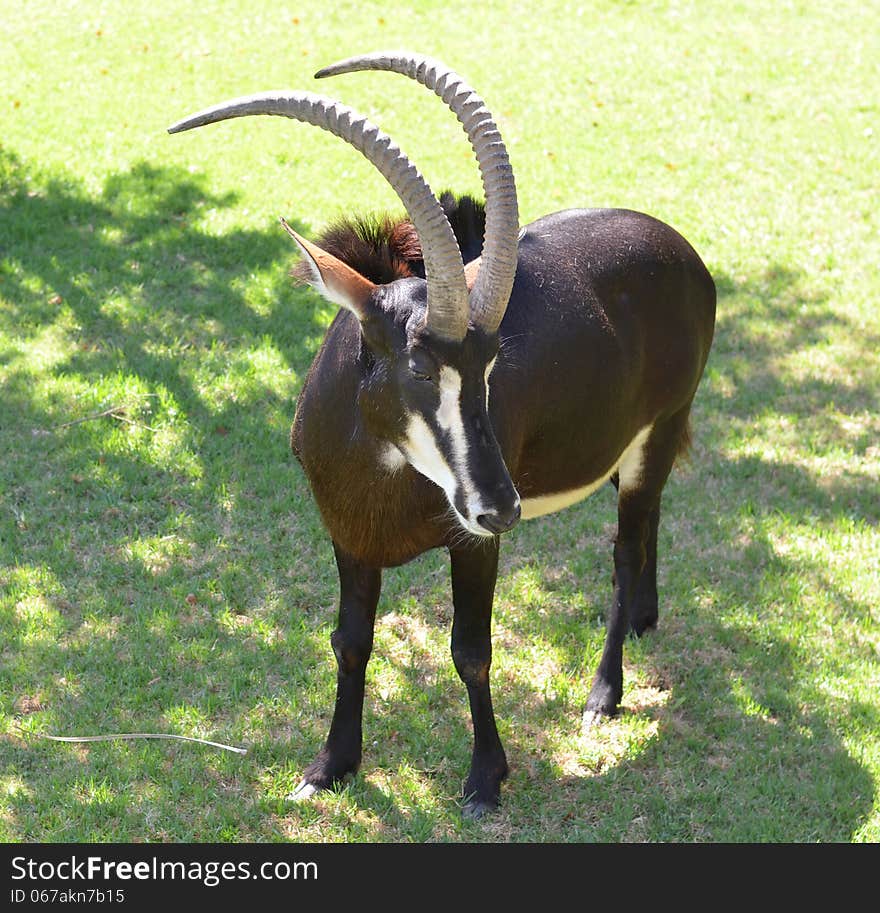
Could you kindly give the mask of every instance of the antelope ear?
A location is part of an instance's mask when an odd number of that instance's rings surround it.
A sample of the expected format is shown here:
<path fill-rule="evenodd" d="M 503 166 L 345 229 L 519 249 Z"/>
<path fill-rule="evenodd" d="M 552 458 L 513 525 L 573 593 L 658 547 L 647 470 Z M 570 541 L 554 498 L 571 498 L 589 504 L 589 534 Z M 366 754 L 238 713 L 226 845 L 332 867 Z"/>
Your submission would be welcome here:
<path fill-rule="evenodd" d="M 352 312 L 363 323 L 369 315 L 368 300 L 377 286 L 342 261 L 308 241 L 292 229 L 285 219 L 281 218 L 280 223 L 297 244 L 309 273 L 308 281 L 311 286 L 330 302 L 345 308 Z"/>

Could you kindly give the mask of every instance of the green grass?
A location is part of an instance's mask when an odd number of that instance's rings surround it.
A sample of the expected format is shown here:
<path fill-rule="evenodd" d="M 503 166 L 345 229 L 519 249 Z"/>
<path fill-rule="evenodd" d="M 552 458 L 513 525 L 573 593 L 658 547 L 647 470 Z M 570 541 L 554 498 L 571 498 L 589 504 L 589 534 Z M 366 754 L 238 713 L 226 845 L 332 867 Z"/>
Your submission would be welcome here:
<path fill-rule="evenodd" d="M 490 4 L 486 12 L 455 4 L 222 4 L 201 18 L 166 0 L 105 6 L 1 2 L 0 96 L 0 839 L 16 841 L 428 841 L 877 841 L 880 837 L 880 411 L 878 233 L 880 15 L 862 3 L 671 2 Z M 237 94 L 279 87 L 319 89 L 369 113 L 410 153 L 436 189 L 479 190 L 478 173 L 454 117 L 423 88 L 384 73 L 344 77 L 313 86 L 313 70 L 350 53 L 402 46 L 437 55 L 466 75 L 497 113 L 517 173 L 523 222 L 571 205 L 615 205 L 645 210 L 674 224 L 700 251 L 720 287 L 717 337 L 695 408 L 695 454 L 668 483 L 661 537 L 661 628 L 627 649 L 623 714 L 583 737 L 578 720 L 601 647 L 610 587 L 614 500 L 607 490 L 557 516 L 526 523 L 504 541 L 494 623 L 493 694 L 511 769 L 499 815 L 480 823 L 461 821 L 458 800 L 471 749 L 466 699 L 449 657 L 450 598 L 446 556 L 435 552 L 386 575 L 365 713 L 365 765 L 351 785 L 300 808 L 284 800 L 324 739 L 333 699 L 336 582 L 331 549 L 286 437 L 298 389 L 334 310 L 286 279 L 293 253 L 276 216 L 311 234 L 342 211 L 400 207 L 379 175 L 341 142 L 314 129 L 274 119 L 239 121 L 172 138 L 163 130 L 182 115 Z M 54 745 L 31 735 L 162 730 L 247 745 L 245 758 L 179 742 Z"/>

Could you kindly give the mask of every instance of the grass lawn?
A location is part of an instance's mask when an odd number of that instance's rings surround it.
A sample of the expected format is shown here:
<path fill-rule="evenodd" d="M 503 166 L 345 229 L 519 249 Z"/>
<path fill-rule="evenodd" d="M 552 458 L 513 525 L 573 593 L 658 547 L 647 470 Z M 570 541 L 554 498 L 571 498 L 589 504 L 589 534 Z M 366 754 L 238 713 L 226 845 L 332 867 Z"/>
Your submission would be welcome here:
<path fill-rule="evenodd" d="M 880 281 L 880 101 L 880 12 L 858 2 L 492 2 L 483 9 L 457 3 L 219 3 L 202 16 L 171 0 L 110 4 L 0 1 L 0 590 L 0 841 L 880 841 Z M 436 551 L 386 574 L 366 697 L 364 767 L 346 788 L 296 807 L 285 799 L 322 743 L 332 708 L 336 669 L 329 644 L 337 598 L 332 550 L 286 438 L 298 391 L 334 309 L 286 279 L 294 255 L 278 214 L 309 236 L 343 211 L 400 210 L 394 193 L 357 153 L 322 131 L 274 118 L 238 121 L 170 138 L 164 128 L 189 112 L 245 92 L 288 87 L 327 92 L 372 116 L 410 154 L 436 190 L 479 191 L 478 171 L 455 118 L 425 89 L 391 74 L 349 75 L 315 85 L 311 73 L 343 55 L 404 46 L 442 58 L 477 87 L 497 116 L 518 178 L 522 221 L 571 206 L 618 206 L 648 211 L 677 227 L 701 253 L 720 289 L 716 340 L 694 410 L 695 452 L 667 484 L 660 538 L 661 621 L 658 631 L 626 647 L 623 713 L 583 736 L 579 718 L 603 642 L 616 511 L 611 486 L 561 514 L 521 524 L 503 543 L 494 619 L 493 697 L 512 772 L 497 816 L 462 822 L 458 799 L 470 756 L 469 712 L 448 651 L 451 605 L 447 555 Z M 245 757 L 181 742 L 47 743 L 36 733 L 171 732 L 247 746 Z"/>

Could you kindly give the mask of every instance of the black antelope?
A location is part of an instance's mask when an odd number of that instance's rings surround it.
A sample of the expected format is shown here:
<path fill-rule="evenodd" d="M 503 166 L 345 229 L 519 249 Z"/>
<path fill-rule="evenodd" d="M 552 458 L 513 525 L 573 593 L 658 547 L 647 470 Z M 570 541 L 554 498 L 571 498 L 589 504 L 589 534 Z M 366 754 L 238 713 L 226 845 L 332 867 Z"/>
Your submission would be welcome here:
<path fill-rule="evenodd" d="M 584 712 L 585 723 L 615 713 L 622 696 L 622 648 L 628 630 L 638 635 L 657 623 L 657 535 L 662 490 L 676 458 L 688 445 L 690 408 L 711 347 L 716 287 L 692 246 L 673 229 L 649 216 L 624 209 L 573 209 L 546 216 L 520 229 L 513 174 L 501 136 L 482 100 L 462 79 L 435 60 L 401 51 L 354 58 L 320 71 L 318 77 L 366 69 L 401 72 L 433 90 L 457 115 L 475 152 L 483 180 L 485 207 L 447 197 L 443 206 L 398 147 L 364 117 L 330 99 L 304 92 L 263 93 L 225 102 L 171 126 L 172 134 L 232 117 L 269 113 L 311 123 L 345 139 L 377 167 L 402 200 L 410 221 L 351 222 L 327 234 L 320 247 L 287 228 L 303 255 L 300 269 L 314 288 L 340 308 L 305 379 L 290 437 L 333 543 L 340 580 L 339 618 L 331 639 L 338 666 L 336 700 L 327 740 L 293 797 L 302 800 L 356 772 L 362 755 L 362 707 L 383 568 L 406 563 L 428 549 L 446 547 L 450 553 L 454 617 L 450 640 L 454 665 L 467 690 L 473 724 L 472 762 L 464 791 L 464 813 L 474 817 L 496 807 L 508 764 L 497 732 L 490 695 L 491 615 L 501 537 L 521 520 L 564 509 L 610 480 L 618 490 L 618 528 L 613 550 L 614 580 L 604 649 Z M 486 234 L 474 246 L 474 227 Z"/>

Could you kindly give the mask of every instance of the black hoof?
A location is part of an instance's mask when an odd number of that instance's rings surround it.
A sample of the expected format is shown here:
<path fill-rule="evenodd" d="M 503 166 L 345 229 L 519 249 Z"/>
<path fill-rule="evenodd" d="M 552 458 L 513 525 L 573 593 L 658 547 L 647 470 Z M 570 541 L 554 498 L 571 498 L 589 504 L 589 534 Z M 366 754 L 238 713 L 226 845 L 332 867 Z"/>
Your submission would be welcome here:
<path fill-rule="evenodd" d="M 303 779 L 292 793 L 288 794 L 287 799 L 296 803 L 305 802 L 312 798 L 317 793 L 321 791 L 321 788 Z"/>
<path fill-rule="evenodd" d="M 641 600 L 637 596 L 634 604 L 630 610 L 629 617 L 629 631 L 637 637 L 641 637 L 646 631 L 657 627 L 657 619 L 659 615 L 656 598 L 647 597 Z"/>
<path fill-rule="evenodd" d="M 475 797 L 470 797 L 465 800 L 462 809 L 462 817 L 467 820 L 478 820 L 497 811 L 500 806 L 498 800 L 492 801 L 480 800 Z"/>
<path fill-rule="evenodd" d="M 586 708 L 582 715 L 582 721 L 581 730 L 584 735 L 601 724 L 605 720 L 610 718 L 615 714 L 611 714 Z"/>
<path fill-rule="evenodd" d="M 636 637 L 641 637 L 645 631 L 656 629 L 658 622 L 658 610 L 656 605 L 648 605 L 647 607 L 641 608 L 635 608 L 630 616 L 630 632 Z"/>
<path fill-rule="evenodd" d="M 471 820 L 477 820 L 499 808 L 501 783 L 508 777 L 508 767 L 506 759 L 502 751 L 487 760 L 483 759 L 473 765 L 463 790 L 463 798 L 462 817 Z"/>
<path fill-rule="evenodd" d="M 288 796 L 289 800 L 297 802 L 306 801 L 318 792 L 335 788 L 340 786 L 355 774 L 359 766 L 359 760 L 334 758 L 323 749 L 314 762 L 305 769 L 302 780 L 295 790 Z"/>
<path fill-rule="evenodd" d="M 652 630 L 656 630 L 658 621 L 656 616 L 652 618 L 642 619 L 630 622 L 630 633 L 637 638 L 641 638 L 646 631 Z"/>
<path fill-rule="evenodd" d="M 622 694 L 622 687 L 618 688 L 606 682 L 596 681 L 593 686 L 582 717 L 582 730 L 586 731 L 603 719 L 612 717 L 616 715 Z"/>

